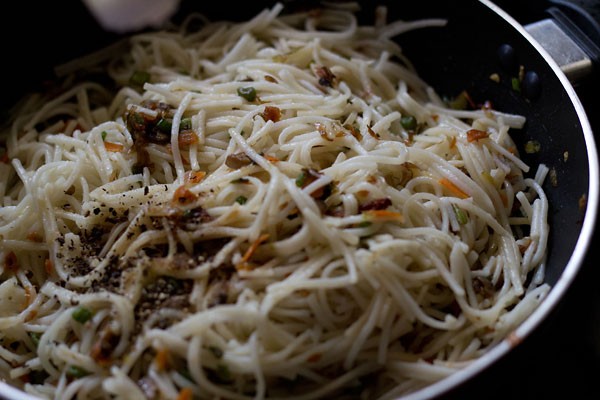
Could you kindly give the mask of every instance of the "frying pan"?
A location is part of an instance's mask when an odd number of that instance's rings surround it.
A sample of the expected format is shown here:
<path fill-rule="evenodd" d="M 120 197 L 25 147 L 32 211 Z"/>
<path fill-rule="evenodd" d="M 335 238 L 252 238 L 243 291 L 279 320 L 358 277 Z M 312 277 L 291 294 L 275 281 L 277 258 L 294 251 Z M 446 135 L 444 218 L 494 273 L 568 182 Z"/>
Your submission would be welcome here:
<path fill-rule="evenodd" d="M 543 162 L 551 168 L 555 177 L 546 181 L 545 188 L 550 204 L 549 220 L 550 230 L 546 280 L 553 288 L 540 306 L 514 333 L 511 341 L 505 340 L 471 366 L 406 398 L 413 400 L 447 396 L 503 358 L 516 346 L 525 339 L 557 308 L 579 271 L 590 248 L 598 211 L 600 181 L 597 150 L 589 120 L 574 87 L 560 67 L 522 25 L 495 4 L 485 0 L 477 2 L 430 2 L 423 0 L 414 5 L 399 1 L 386 1 L 389 19 L 412 19 L 424 17 L 440 17 L 449 20 L 445 28 L 430 28 L 403 34 L 398 40 L 408 58 L 413 62 L 420 75 L 443 96 L 452 97 L 466 89 L 477 105 L 489 100 L 500 111 L 524 115 L 528 119 L 525 128 L 512 134 L 523 158 L 531 167 Z M 3 28 L 4 48 L 11 60 L 3 66 L 9 89 L 1 101 L 2 111 L 30 90 L 37 90 L 41 81 L 53 78 L 53 67 L 116 41 L 121 35 L 104 31 L 81 4 L 72 4 L 70 10 L 57 10 L 53 4 L 35 4 L 36 11 L 29 10 L 30 4 L 20 1 L 11 13 L 22 19 L 18 31 L 9 31 L 6 24 Z M 253 15 L 270 3 L 257 1 L 247 2 L 243 11 L 237 5 L 230 7 L 182 0 L 179 16 L 192 9 L 200 9 L 213 19 L 243 20 Z M 512 86 L 512 78 L 518 74 L 515 65 L 535 73 L 538 79 L 534 90 Z M 30 399 L 21 392 L 0 383 L 0 395 L 8 399 Z M 365 1 L 360 19 L 372 22 L 374 3 Z M 502 45 L 509 45 L 513 52 L 512 66 L 498 54 Z M 524 151 L 525 143 L 533 139 L 540 143 L 540 151 L 529 154 Z M 308 6 L 306 2 L 287 1 L 286 7 Z M 29 38 L 20 34 L 34 28 L 39 33 Z M 499 79 L 489 79 L 495 73 Z M 591 65 L 592 75 L 597 67 Z"/>

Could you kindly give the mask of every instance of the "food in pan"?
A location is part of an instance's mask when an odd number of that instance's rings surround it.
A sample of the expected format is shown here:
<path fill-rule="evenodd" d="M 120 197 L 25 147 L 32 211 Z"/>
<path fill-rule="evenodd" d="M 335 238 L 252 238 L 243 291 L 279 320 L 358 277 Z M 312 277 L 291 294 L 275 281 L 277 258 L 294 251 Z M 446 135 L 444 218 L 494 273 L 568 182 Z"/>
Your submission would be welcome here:
<path fill-rule="evenodd" d="M 525 118 L 496 111 L 488 104 L 469 104 L 468 93 L 449 104 L 422 80 L 393 38 L 410 29 L 441 29 L 444 20 L 388 21 L 382 7 L 371 25 L 359 25 L 352 8 L 339 7 L 287 14 L 280 3 L 245 22 L 210 22 L 194 14 L 175 29 L 132 36 L 129 51 L 92 66 L 82 63 L 91 77 L 106 72 L 118 89 L 76 76 L 65 79 L 60 94 L 27 97 L 5 136 L 1 165 L 0 254 L 0 374 L 4 380 L 33 394 L 48 398 L 109 399 L 369 398 L 393 398 L 429 385 L 470 364 L 507 337 L 538 305 L 550 288 L 544 281 L 548 204 L 541 184 L 548 170 L 543 164 L 532 177 L 510 134 L 523 126 Z"/>

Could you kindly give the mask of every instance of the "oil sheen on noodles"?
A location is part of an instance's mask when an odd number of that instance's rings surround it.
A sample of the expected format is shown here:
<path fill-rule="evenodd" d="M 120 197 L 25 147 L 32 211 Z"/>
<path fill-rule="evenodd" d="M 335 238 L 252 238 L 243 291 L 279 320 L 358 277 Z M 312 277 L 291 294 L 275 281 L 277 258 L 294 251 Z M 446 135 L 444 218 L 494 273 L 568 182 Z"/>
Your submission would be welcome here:
<path fill-rule="evenodd" d="M 286 14 L 277 4 L 244 23 L 209 22 L 194 15 L 176 29 L 134 36 L 128 53 L 95 66 L 82 59 L 88 72 L 107 71 L 119 85 L 118 91 L 91 81 L 69 85 L 69 78 L 60 96 L 29 96 L 7 133 L 0 171 L 0 265 L 0 374 L 5 381 L 43 398 L 109 399 L 394 398 L 431 384 L 470 364 L 504 339 L 535 309 L 550 288 L 543 283 L 548 203 L 540 185 L 548 170 L 542 165 L 531 179 L 508 132 L 524 124 L 524 118 L 484 108 L 453 109 L 420 79 L 392 39 L 410 29 L 437 29 L 445 21 L 386 22 L 386 9 L 379 9 L 371 26 L 358 25 L 352 8 L 333 8 L 305 14 Z"/>

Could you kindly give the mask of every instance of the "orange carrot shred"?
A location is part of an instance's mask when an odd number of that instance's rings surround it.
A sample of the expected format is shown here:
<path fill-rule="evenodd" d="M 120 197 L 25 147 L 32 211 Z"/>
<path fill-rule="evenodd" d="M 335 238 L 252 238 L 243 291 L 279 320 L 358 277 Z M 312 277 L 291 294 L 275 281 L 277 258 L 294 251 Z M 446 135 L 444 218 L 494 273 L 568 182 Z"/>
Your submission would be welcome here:
<path fill-rule="evenodd" d="M 25 302 L 24 309 L 28 307 L 33 301 L 33 294 L 30 286 L 26 286 L 24 287 L 25 295 Z"/>
<path fill-rule="evenodd" d="M 265 155 L 264 158 L 270 162 L 272 163 L 276 163 L 280 161 L 277 157 L 272 156 L 268 155 Z"/>
<path fill-rule="evenodd" d="M 184 131 L 180 133 L 179 132 L 178 140 L 178 144 L 181 146 L 188 146 L 192 144 L 196 143 L 199 141 L 198 137 L 196 133 L 192 131 Z"/>
<path fill-rule="evenodd" d="M 467 133 L 467 140 L 468 142 L 472 142 L 477 141 L 481 139 L 487 138 L 489 135 L 487 132 L 475 129 L 470 129 Z"/>
<path fill-rule="evenodd" d="M 266 233 L 264 234 L 263 234 L 253 242 L 249 248 L 247 249 L 238 265 L 238 269 L 246 269 L 247 263 L 259 246 L 268 239 L 270 235 Z"/>
<path fill-rule="evenodd" d="M 368 219 L 372 219 L 380 221 L 392 221 L 403 222 L 404 220 L 403 215 L 398 212 L 386 210 L 368 210 L 363 213 Z"/>
<path fill-rule="evenodd" d="M 202 181 L 202 180 L 206 175 L 207 174 L 203 171 L 189 171 L 185 173 L 184 177 L 184 181 L 187 183 L 192 184 L 196 184 Z"/>
<path fill-rule="evenodd" d="M 185 387 L 187 388 L 182 388 L 178 394 L 176 400 L 191 400 L 193 396 L 193 393 L 191 388 Z"/>
<path fill-rule="evenodd" d="M 43 239 L 38 232 L 34 231 L 28 232 L 27 239 L 33 242 L 39 243 L 43 241 Z"/>
<path fill-rule="evenodd" d="M 48 275 L 52 274 L 54 267 L 53 263 L 50 259 L 46 259 L 44 263 L 44 266 L 45 270 Z"/>
<path fill-rule="evenodd" d="M 452 136 L 450 140 L 450 144 L 449 145 L 450 149 L 452 149 L 456 148 L 456 144 L 457 140 L 455 136 Z"/>
<path fill-rule="evenodd" d="M 173 196 L 173 202 L 174 204 L 183 205 L 189 204 L 192 202 L 197 199 L 197 195 L 196 195 L 186 188 L 184 184 L 177 189 L 176 190 Z"/>
<path fill-rule="evenodd" d="M 163 371 L 167 369 L 168 363 L 168 353 L 167 349 L 162 348 L 157 351 L 156 355 L 154 360 L 159 371 Z"/>
<path fill-rule="evenodd" d="M 105 149 L 109 152 L 122 152 L 124 148 L 125 147 L 121 144 L 110 142 L 105 141 L 104 143 Z"/>
<path fill-rule="evenodd" d="M 470 197 L 469 195 L 462 190 L 447 178 L 440 178 L 439 183 L 449 190 L 458 197 L 464 199 Z"/>

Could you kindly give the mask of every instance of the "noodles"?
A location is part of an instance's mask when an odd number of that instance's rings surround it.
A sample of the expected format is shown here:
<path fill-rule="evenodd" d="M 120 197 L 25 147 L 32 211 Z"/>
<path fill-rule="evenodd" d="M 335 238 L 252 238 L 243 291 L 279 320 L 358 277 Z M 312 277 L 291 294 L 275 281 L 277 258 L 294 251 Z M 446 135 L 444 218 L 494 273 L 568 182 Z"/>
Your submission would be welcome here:
<path fill-rule="evenodd" d="M 11 384 L 41 397 L 89 399 L 174 398 L 389 398 L 418 390 L 467 366 L 500 342 L 534 310 L 550 288 L 543 281 L 548 205 L 541 184 L 547 171 L 543 165 L 535 179 L 524 177 L 529 167 L 520 160 L 508 130 L 523 126 L 524 118 L 488 109 L 452 110 L 418 76 L 391 37 L 416 28 L 440 29 L 440 20 L 388 24 L 380 19 L 371 26 L 358 25 L 351 8 L 327 8 L 316 14 L 285 14 L 279 4 L 244 23 L 212 22 L 192 30 L 200 19 L 193 15 L 178 29 L 132 36 L 130 51 L 89 68 L 108 71 L 120 89 L 116 91 L 92 82 L 73 83 L 54 99 L 37 96 L 20 108 L 7 135 L 1 172 L 0 244 L 0 375 Z"/>

